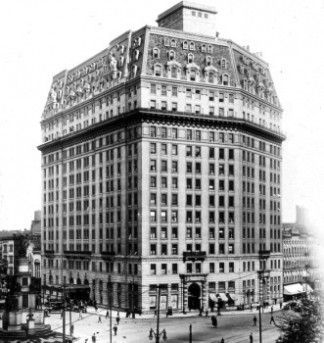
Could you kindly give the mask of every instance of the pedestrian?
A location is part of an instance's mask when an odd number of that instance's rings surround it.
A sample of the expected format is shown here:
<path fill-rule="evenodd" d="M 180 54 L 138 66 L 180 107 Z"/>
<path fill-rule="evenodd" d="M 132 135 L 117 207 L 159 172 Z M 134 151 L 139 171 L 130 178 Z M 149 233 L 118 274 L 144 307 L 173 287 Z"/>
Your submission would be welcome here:
<path fill-rule="evenodd" d="M 117 325 L 119 325 L 120 319 L 119 315 L 117 315 L 116 320 Z"/>
<path fill-rule="evenodd" d="M 273 315 L 271 315 L 270 324 L 273 324 L 271 323 L 275 324 L 275 321 Z"/>
<path fill-rule="evenodd" d="M 102 323 L 101 317 L 99 313 L 98 318 L 98 323 Z"/>
<path fill-rule="evenodd" d="M 254 314 L 253 321 L 254 326 L 258 325 L 257 324 L 257 318 Z"/>
<path fill-rule="evenodd" d="M 215 327 L 216 328 L 218 323 L 217 322 L 217 318 L 214 314 L 212 317 L 211 315 L 211 320 L 213 327 Z"/>
<path fill-rule="evenodd" d="M 73 336 L 74 330 L 74 326 L 72 323 L 70 330 L 70 335 Z"/>
<path fill-rule="evenodd" d="M 118 329 L 116 325 L 114 325 L 113 329 L 115 337 L 117 335 L 117 331 Z"/>
<path fill-rule="evenodd" d="M 109 311 L 107 310 L 106 314 L 106 318 L 110 317 L 109 316 Z"/>
<path fill-rule="evenodd" d="M 273 315 L 273 306 L 271 306 L 271 315 Z"/>
<path fill-rule="evenodd" d="M 223 337 L 221 340 L 221 343 L 225 343 L 225 341 Z"/>
<path fill-rule="evenodd" d="M 280 302 L 280 311 L 282 308 L 282 302 Z"/>
<path fill-rule="evenodd" d="M 93 333 L 92 338 L 92 343 L 95 343 L 96 341 L 96 337 L 95 333 Z"/>
<path fill-rule="evenodd" d="M 252 331 L 249 336 L 249 342 L 252 343 L 253 343 L 253 336 Z"/>

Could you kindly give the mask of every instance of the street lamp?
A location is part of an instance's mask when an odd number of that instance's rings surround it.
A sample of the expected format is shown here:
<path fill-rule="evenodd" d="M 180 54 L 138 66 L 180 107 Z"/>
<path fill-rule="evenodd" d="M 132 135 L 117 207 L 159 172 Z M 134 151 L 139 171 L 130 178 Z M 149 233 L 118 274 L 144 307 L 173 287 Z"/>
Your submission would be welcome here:
<path fill-rule="evenodd" d="M 160 291 L 161 293 L 160 285 L 158 285 L 158 289 L 157 308 L 157 320 L 156 331 L 155 331 L 151 328 L 148 336 L 151 341 L 155 336 L 155 343 L 159 343 L 160 341 L 160 337 L 162 334 L 162 338 L 165 342 L 167 339 L 167 334 L 165 329 L 164 328 L 161 332 L 159 327 L 160 323 Z"/>

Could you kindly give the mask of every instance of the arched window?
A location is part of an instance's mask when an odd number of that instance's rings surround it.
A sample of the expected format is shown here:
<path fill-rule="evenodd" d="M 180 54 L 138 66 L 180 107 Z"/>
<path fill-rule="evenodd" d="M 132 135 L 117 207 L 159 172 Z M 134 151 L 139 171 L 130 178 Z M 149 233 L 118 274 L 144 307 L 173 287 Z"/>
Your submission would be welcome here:
<path fill-rule="evenodd" d="M 175 58 L 175 52 L 172 50 L 170 50 L 169 53 L 169 60 L 174 60 Z"/>
<path fill-rule="evenodd" d="M 162 66 L 159 64 L 155 64 L 154 67 L 154 75 L 157 76 L 162 76 Z"/>
<path fill-rule="evenodd" d="M 188 47 L 188 43 L 189 42 L 185 41 L 183 43 L 183 49 L 186 49 L 187 51 Z"/>
<path fill-rule="evenodd" d="M 171 47 L 176 47 L 176 41 L 177 40 L 173 39 L 171 41 Z"/>
<path fill-rule="evenodd" d="M 207 48 L 208 52 L 208 53 L 212 53 L 213 51 L 212 45 L 208 45 L 208 50 Z"/>
<path fill-rule="evenodd" d="M 191 53 L 189 53 L 188 56 L 188 63 L 193 63 L 194 59 L 194 55 Z"/>
<path fill-rule="evenodd" d="M 210 56 L 206 56 L 206 62 L 207 66 L 210 66 L 212 63 L 212 57 Z"/>
<path fill-rule="evenodd" d="M 160 56 L 160 52 L 158 48 L 153 48 L 153 58 L 159 58 Z"/>
<path fill-rule="evenodd" d="M 229 78 L 227 74 L 223 74 L 222 79 L 222 84 L 226 86 L 230 85 L 229 84 Z"/>
<path fill-rule="evenodd" d="M 191 50 L 195 50 L 195 46 L 194 42 L 190 42 L 190 46 L 189 49 Z"/>

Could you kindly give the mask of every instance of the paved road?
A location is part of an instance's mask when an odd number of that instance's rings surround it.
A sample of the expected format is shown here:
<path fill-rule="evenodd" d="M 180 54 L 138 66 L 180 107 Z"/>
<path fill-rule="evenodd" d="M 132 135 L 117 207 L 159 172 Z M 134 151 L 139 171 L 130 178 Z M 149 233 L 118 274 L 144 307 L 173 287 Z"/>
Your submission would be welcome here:
<path fill-rule="evenodd" d="M 219 343 L 223 336 L 225 343 L 249 343 L 249 336 L 252 331 L 254 343 L 259 343 L 258 326 L 253 326 L 253 314 L 248 311 L 246 313 L 240 314 L 229 314 L 218 317 L 218 328 L 212 327 L 210 318 L 202 317 L 177 317 L 161 318 L 160 326 L 160 330 L 166 329 L 167 335 L 167 343 L 174 343 L 189 342 L 189 325 L 192 324 L 193 340 L 194 343 Z M 96 343 L 109 343 L 109 320 L 101 315 L 102 323 L 98 323 L 98 314 L 85 314 L 81 320 L 77 313 L 73 313 L 72 318 L 74 329 L 74 336 L 79 338 L 78 342 L 84 343 L 87 338 L 89 343 L 91 342 L 91 336 L 95 331 L 97 339 Z M 118 328 L 117 336 L 113 336 L 113 343 L 141 343 L 150 342 L 148 337 L 150 328 L 156 329 L 156 319 L 152 318 L 142 319 L 144 318 L 128 319 L 122 318 Z M 263 328 L 263 343 L 274 343 L 279 334 L 279 332 L 275 326 L 270 324 L 270 314 L 265 312 L 262 316 Z M 53 329 L 58 331 L 62 331 L 62 320 L 58 313 L 46 319 L 46 324 L 51 324 Z M 67 325 L 66 332 L 69 333 L 69 325 Z M 67 324 L 69 321 L 69 316 L 67 315 Z M 112 323 L 115 324 L 115 318 Z"/>

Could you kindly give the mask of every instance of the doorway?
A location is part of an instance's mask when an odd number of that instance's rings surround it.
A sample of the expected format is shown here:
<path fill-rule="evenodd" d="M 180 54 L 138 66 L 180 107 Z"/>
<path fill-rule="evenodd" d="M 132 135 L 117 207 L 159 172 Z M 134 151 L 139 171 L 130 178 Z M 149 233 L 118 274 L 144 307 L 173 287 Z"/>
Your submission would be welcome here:
<path fill-rule="evenodd" d="M 196 283 L 192 283 L 188 288 L 188 306 L 189 310 L 194 309 L 200 309 L 201 305 L 200 303 L 201 291 L 200 286 Z"/>

